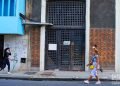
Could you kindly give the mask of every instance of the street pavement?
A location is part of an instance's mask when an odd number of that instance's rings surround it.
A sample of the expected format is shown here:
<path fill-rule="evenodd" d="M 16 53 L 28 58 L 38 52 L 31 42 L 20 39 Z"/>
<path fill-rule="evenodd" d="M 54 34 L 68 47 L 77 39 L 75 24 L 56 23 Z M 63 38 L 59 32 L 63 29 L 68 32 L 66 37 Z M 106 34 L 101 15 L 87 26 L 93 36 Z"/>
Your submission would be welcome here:
<path fill-rule="evenodd" d="M 12 72 L 12 74 L 7 74 L 7 72 L 5 71 L 0 71 L 0 79 L 12 79 L 16 80 L 14 79 L 25 80 L 34 80 L 38 81 L 45 80 L 54 81 L 52 80 L 57 81 L 74 81 L 72 80 L 77 81 L 81 81 L 87 79 L 89 77 L 90 73 L 88 70 L 88 72 L 86 71 L 87 72 L 79 71 L 57 71 L 50 70 L 46 71 L 20 71 Z M 101 73 L 100 71 L 99 74 L 98 73 L 100 80 L 105 81 L 112 81 L 119 80 L 120 82 L 120 73 L 117 73 L 113 71 L 105 71 Z"/>
<path fill-rule="evenodd" d="M 91 81 L 90 84 L 84 84 L 84 82 L 82 81 L 39 81 L 25 80 L 11 80 L 7 79 L 9 80 L 4 79 L 0 79 L 0 86 L 116 86 L 120 86 L 120 81 L 101 81 L 103 82 L 99 85 L 96 85 L 95 82 L 96 81 Z"/>

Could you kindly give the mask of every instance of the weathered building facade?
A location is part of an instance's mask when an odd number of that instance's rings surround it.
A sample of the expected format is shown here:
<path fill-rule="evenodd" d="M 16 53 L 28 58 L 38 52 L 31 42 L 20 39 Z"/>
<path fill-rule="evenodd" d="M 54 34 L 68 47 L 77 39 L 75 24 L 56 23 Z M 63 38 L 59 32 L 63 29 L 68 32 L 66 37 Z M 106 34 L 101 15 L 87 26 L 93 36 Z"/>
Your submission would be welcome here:
<path fill-rule="evenodd" d="M 90 5 L 91 5 L 90 12 L 90 49 L 93 44 L 97 44 L 99 49 L 100 57 L 100 62 L 102 65 L 104 69 L 113 69 L 114 71 L 115 65 L 115 0 L 91 0 Z"/>
<path fill-rule="evenodd" d="M 52 70 L 50 69 L 70 70 L 85 70 L 85 65 L 89 60 L 89 55 L 91 54 L 90 50 L 92 45 L 97 44 L 100 54 L 100 62 L 105 70 L 115 70 L 115 0 L 101 0 L 97 1 L 93 0 L 88 1 L 82 0 L 46 0 L 48 1 L 43 0 L 42 2 L 40 1 L 34 0 L 36 1 L 31 1 L 32 10 L 31 17 L 34 19 L 45 22 L 51 23 L 54 25 L 51 27 L 45 27 L 44 26 L 45 30 L 44 34 L 45 38 L 42 42 L 44 41 L 45 42 L 44 47 L 42 46 L 45 50 L 44 51 L 44 57 L 34 56 L 36 57 L 32 56 L 32 57 L 35 61 L 34 63 L 39 63 L 37 67 L 44 64 L 44 68 L 42 69 Z M 35 37 L 39 39 L 35 42 L 38 43 L 37 48 L 38 51 L 34 50 L 37 52 L 40 52 L 41 55 L 41 49 L 42 48 L 38 49 L 41 37 Z M 36 33 L 37 34 L 33 33 L 34 35 L 39 36 L 39 30 L 42 31 L 42 29 L 38 29 L 41 27 L 32 27 L 36 29 Z M 38 61 L 40 61 L 39 59 L 41 58 L 45 59 L 43 60 L 43 64 Z M 32 54 L 36 55 L 39 53 L 35 54 L 33 51 Z M 37 10 L 41 8 L 41 11 Z M 45 12 L 42 11 L 44 8 Z M 55 49 L 50 49 L 51 47 Z M 38 59 L 37 62 L 36 61 L 35 59 Z M 47 15 L 43 16 L 42 14 Z M 32 47 L 35 44 L 33 43 Z M 41 14 L 42 15 L 39 15 L 37 14 Z M 42 4 L 37 4 L 40 3 Z M 36 4 L 35 6 L 33 5 Z M 41 7 L 44 6 L 46 7 Z M 35 41 L 34 37 L 33 38 Z"/>
<path fill-rule="evenodd" d="M 92 45 L 96 44 L 98 47 L 100 55 L 100 62 L 104 70 L 114 70 L 119 73 L 119 61 L 118 61 L 120 56 L 118 52 L 120 51 L 119 48 L 119 15 L 120 17 L 119 11 L 118 13 L 120 3 L 119 0 L 65 0 L 26 0 L 26 13 L 25 15 L 30 18 L 35 22 L 44 23 L 50 23 L 54 24 L 51 26 L 47 26 L 44 24 L 40 24 L 34 25 L 36 24 L 25 25 L 25 35 L 21 36 L 15 35 L 4 35 L 4 39 L 1 38 L 1 40 L 4 40 L 4 47 L 8 46 L 12 48 L 14 50 L 13 53 L 17 50 L 18 51 L 17 55 L 19 59 L 17 65 L 19 62 L 19 64 L 16 68 L 16 70 L 35 70 L 39 71 L 48 70 L 52 70 L 57 69 L 62 70 L 66 70 L 70 71 L 75 70 L 87 71 L 88 69 L 85 65 L 88 63 L 90 58 Z M 19 40 L 21 40 L 22 45 L 19 44 Z M 21 52 L 19 52 L 24 50 L 22 56 Z M 17 46 L 12 47 L 12 46 L 18 44 Z"/>

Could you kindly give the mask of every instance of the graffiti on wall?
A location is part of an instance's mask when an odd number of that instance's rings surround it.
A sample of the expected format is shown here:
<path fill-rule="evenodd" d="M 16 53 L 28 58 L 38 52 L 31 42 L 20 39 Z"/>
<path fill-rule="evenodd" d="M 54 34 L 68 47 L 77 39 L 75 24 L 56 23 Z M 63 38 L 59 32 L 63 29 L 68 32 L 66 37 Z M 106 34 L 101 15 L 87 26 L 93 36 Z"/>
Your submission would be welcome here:
<path fill-rule="evenodd" d="M 14 70 L 16 66 L 16 65 L 18 62 L 17 53 L 14 53 L 13 59 L 11 59 L 9 60 L 13 62 L 12 70 Z"/>
<path fill-rule="evenodd" d="M 12 71 L 15 70 L 19 69 L 20 65 L 20 62 L 21 58 L 27 58 L 27 40 L 22 38 L 23 37 L 16 37 L 10 36 L 6 36 L 5 38 L 5 42 L 4 47 L 7 48 L 5 47 L 10 47 L 11 51 L 12 56 L 11 54 L 10 58 L 11 68 Z"/>

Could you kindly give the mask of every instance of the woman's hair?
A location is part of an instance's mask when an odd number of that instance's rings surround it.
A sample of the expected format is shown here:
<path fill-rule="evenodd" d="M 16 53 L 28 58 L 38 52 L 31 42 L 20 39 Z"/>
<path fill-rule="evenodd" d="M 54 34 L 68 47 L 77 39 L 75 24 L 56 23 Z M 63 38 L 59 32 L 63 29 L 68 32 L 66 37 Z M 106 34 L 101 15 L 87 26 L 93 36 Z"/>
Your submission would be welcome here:
<path fill-rule="evenodd" d="M 98 54 L 99 54 L 96 43 L 93 47 L 95 53 Z"/>
<path fill-rule="evenodd" d="M 97 48 L 97 47 L 96 43 L 94 46 Z"/>
<path fill-rule="evenodd" d="M 4 52 L 5 52 L 11 48 L 5 48 Z"/>
<path fill-rule="evenodd" d="M 93 51 L 97 54 L 99 54 L 98 50 L 96 49 Z"/>

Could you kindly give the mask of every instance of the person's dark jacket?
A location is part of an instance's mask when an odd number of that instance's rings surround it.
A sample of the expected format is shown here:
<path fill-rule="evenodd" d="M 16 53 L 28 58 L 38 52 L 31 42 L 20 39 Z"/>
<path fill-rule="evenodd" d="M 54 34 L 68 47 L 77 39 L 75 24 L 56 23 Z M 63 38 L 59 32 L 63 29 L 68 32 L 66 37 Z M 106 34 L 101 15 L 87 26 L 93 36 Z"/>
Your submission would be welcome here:
<path fill-rule="evenodd" d="M 9 57 L 10 54 L 11 56 L 11 52 L 7 52 L 8 49 L 10 49 L 10 48 L 6 48 L 4 51 L 3 61 L 1 63 L 0 67 L 0 71 L 3 70 L 6 66 L 6 61 L 9 61 L 8 57 Z"/>
<path fill-rule="evenodd" d="M 7 52 L 7 50 L 10 48 L 6 48 L 4 51 L 4 59 L 8 59 L 9 55 L 11 55 L 11 52 Z"/>

